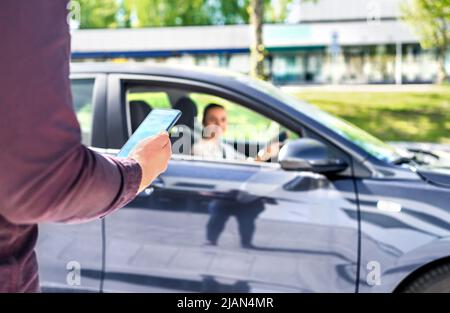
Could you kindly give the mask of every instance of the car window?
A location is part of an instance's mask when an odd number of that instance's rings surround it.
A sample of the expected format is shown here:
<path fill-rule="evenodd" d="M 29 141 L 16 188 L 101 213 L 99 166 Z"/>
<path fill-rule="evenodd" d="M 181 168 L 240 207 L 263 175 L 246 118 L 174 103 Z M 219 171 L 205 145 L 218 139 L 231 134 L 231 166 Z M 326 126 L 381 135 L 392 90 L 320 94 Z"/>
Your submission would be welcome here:
<path fill-rule="evenodd" d="M 247 84 L 260 91 L 272 97 L 280 100 L 311 118 L 328 128 L 329 128 L 340 136 L 348 140 L 362 149 L 372 156 L 380 160 L 388 162 L 392 162 L 396 160 L 401 156 L 396 149 L 370 134 L 354 125 L 322 110 L 315 106 L 306 103 L 297 98 L 282 91 L 278 88 L 269 83 L 244 76 L 239 76 L 235 78 Z"/>
<path fill-rule="evenodd" d="M 72 79 L 71 82 L 72 94 L 72 98 L 74 110 L 77 118 L 80 125 L 82 136 L 82 143 L 88 146 L 91 145 L 92 132 L 93 116 L 93 94 L 95 79 Z"/>
<path fill-rule="evenodd" d="M 228 130 L 223 136 L 225 140 L 230 141 L 261 142 L 269 141 L 277 136 L 282 131 L 288 132 L 288 137 L 291 139 L 298 138 L 298 135 L 292 132 L 276 122 L 266 117 L 243 106 L 220 97 L 203 93 L 190 93 L 190 98 L 197 104 L 198 115 L 197 119 L 200 124 L 203 119 L 203 113 L 206 106 L 212 103 L 218 104 L 222 106 L 226 109 L 228 118 Z"/>
<path fill-rule="evenodd" d="M 156 108 L 160 109 L 161 108 L 170 108 L 171 106 L 169 98 L 166 92 L 157 90 L 155 91 L 142 88 L 130 88 L 127 93 L 127 103 L 129 103 L 131 109 L 133 109 L 133 105 L 135 105 L 140 102 L 146 103 L 151 109 Z"/>
<path fill-rule="evenodd" d="M 147 86 L 132 86 L 127 89 L 126 94 L 126 102 L 129 114 L 130 129 L 133 134 L 135 131 L 149 113 L 154 109 L 162 109 L 171 108 L 171 105 L 169 97 L 166 91 L 160 89 Z"/>
<path fill-rule="evenodd" d="M 147 85 L 129 83 L 126 90 L 126 104 L 129 109 L 129 128 L 133 133 L 152 109 L 176 108 L 182 111 L 182 115 L 176 126 L 172 129 L 171 134 L 173 149 L 173 154 L 180 154 L 198 156 L 198 149 L 209 145 L 205 144 L 205 130 L 202 124 L 204 109 L 210 104 L 215 104 L 223 107 L 227 115 L 227 128 L 221 137 L 222 148 L 212 147 L 212 149 L 219 149 L 223 152 L 213 154 L 207 153 L 209 159 L 221 161 L 232 160 L 231 155 L 238 157 L 242 161 L 252 161 L 261 149 L 265 147 L 281 133 L 286 133 L 288 139 L 296 139 L 298 135 L 272 120 L 242 105 L 216 95 L 203 92 L 194 92 L 188 89 Z M 228 151 L 228 157 L 226 152 L 224 149 Z"/>

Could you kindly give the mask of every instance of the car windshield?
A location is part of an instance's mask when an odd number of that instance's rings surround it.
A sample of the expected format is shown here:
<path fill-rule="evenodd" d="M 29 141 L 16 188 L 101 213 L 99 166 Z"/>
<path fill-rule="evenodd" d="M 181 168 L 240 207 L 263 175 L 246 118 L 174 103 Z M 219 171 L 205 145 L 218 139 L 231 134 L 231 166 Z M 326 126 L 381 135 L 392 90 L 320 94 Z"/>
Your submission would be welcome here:
<path fill-rule="evenodd" d="M 266 82 L 252 79 L 247 77 L 239 77 L 240 80 L 245 80 L 245 83 L 277 99 L 278 99 L 300 111 L 312 119 L 317 121 L 361 148 L 372 156 L 380 160 L 388 162 L 393 162 L 402 156 L 391 146 L 363 130 L 348 122 L 319 109 L 316 106 L 310 105 L 284 92 L 280 89 Z"/>

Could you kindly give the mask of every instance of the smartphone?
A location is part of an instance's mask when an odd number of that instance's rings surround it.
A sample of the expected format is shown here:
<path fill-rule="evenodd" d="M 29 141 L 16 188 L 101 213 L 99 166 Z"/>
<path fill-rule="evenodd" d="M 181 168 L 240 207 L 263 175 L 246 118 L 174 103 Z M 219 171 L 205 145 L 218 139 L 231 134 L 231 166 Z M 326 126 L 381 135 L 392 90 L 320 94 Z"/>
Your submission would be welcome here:
<path fill-rule="evenodd" d="M 153 109 L 140 125 L 137 129 L 128 140 L 116 156 L 121 157 L 128 157 L 131 152 L 138 143 L 144 139 L 151 137 L 160 133 L 164 131 L 169 131 L 175 124 L 182 114 L 181 111 L 172 109 Z"/>

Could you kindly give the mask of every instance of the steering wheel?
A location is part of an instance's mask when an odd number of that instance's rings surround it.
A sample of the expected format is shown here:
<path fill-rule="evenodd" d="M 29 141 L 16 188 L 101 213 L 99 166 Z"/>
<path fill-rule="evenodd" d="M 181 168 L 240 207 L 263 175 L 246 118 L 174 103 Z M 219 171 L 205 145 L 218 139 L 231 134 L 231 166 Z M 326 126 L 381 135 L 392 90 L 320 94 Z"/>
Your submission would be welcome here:
<path fill-rule="evenodd" d="M 281 148 L 285 143 L 288 138 L 288 134 L 287 131 L 281 131 L 278 135 L 272 138 L 269 142 L 272 143 L 279 143 L 279 147 L 281 150 Z M 258 155 L 259 155 L 261 151 L 265 151 L 269 146 L 270 145 L 267 145 L 258 151 Z M 265 162 L 269 162 L 274 158 L 273 156 L 264 161 Z"/>

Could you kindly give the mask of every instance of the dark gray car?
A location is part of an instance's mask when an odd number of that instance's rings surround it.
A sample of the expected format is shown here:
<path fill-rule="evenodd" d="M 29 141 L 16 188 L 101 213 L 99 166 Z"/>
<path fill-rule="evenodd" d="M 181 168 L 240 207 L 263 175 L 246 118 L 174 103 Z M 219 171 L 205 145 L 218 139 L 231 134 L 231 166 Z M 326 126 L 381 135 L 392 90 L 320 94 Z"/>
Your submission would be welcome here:
<path fill-rule="evenodd" d="M 255 81 L 244 76 L 208 70 L 138 65 L 73 65 L 72 74 L 74 105 L 82 128 L 84 143 L 104 153 L 116 153 L 152 108 L 171 107 L 181 110 L 184 114 L 172 134 L 175 152 L 166 172 L 126 207 L 101 220 L 79 225 L 41 225 L 38 247 L 41 280 L 44 291 L 207 292 L 349 292 L 450 291 L 450 169 L 433 167 L 433 162 L 421 162 L 412 154 L 396 150 L 356 127 L 286 94 L 269 84 Z M 253 131 L 249 121 L 266 126 L 263 132 L 275 125 L 280 132 L 275 138 L 288 137 L 277 159 L 270 163 L 203 159 L 192 155 L 190 151 L 178 151 L 176 137 L 185 132 L 188 142 L 196 142 L 201 134 L 198 123 L 202 107 L 211 100 L 229 104 L 235 117 L 246 116 L 247 120 L 237 126 L 236 134 Z M 229 140 L 228 144 L 243 148 L 248 157 L 253 156 L 264 143 L 247 140 Z"/>

